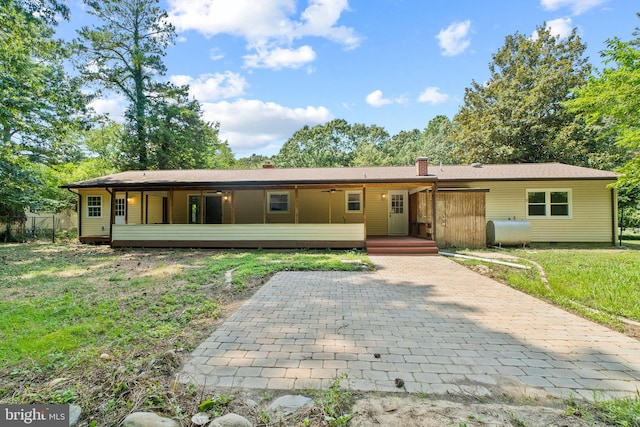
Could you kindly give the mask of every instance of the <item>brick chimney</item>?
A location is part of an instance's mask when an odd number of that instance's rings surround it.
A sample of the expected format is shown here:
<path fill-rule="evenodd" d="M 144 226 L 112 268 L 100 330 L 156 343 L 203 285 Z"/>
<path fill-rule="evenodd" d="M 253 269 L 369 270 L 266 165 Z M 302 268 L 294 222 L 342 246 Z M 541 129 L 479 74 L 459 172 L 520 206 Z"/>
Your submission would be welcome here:
<path fill-rule="evenodd" d="M 417 176 L 428 176 L 428 158 L 426 157 L 418 157 L 416 161 L 416 170 Z"/>
<path fill-rule="evenodd" d="M 271 169 L 276 167 L 271 163 L 271 162 L 267 161 L 262 166 L 263 169 Z"/>

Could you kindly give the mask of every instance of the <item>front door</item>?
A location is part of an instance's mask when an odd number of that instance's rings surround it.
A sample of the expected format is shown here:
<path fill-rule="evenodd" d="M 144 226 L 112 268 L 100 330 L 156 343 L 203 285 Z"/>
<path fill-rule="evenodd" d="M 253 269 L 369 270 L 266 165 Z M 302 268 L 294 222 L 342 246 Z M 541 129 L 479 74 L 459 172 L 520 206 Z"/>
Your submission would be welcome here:
<path fill-rule="evenodd" d="M 401 190 L 388 191 L 388 209 L 389 213 L 388 230 L 389 235 L 408 235 L 408 211 L 407 206 L 408 192 Z"/>
<path fill-rule="evenodd" d="M 222 224 L 222 196 L 205 196 L 205 224 Z"/>
<path fill-rule="evenodd" d="M 126 198 L 123 196 L 119 196 L 115 198 L 114 220 L 115 225 L 122 225 L 126 223 Z"/>

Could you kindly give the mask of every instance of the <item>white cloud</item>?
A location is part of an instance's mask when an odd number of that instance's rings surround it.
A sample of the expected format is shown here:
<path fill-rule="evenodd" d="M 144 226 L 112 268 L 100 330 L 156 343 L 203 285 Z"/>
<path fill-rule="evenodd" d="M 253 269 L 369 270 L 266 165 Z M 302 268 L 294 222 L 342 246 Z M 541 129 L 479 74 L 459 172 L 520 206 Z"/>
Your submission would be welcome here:
<path fill-rule="evenodd" d="M 209 50 L 209 58 L 214 61 L 220 60 L 220 59 L 224 58 L 224 54 L 219 48 L 215 47 Z"/>
<path fill-rule="evenodd" d="M 208 101 L 213 101 L 241 96 L 245 94 L 245 90 L 248 84 L 244 78 L 239 74 L 228 71 L 224 73 L 208 74 L 203 74 L 196 78 L 186 75 L 174 75 L 169 78 L 170 82 L 177 85 L 189 85 L 190 94 L 201 102 Z"/>
<path fill-rule="evenodd" d="M 124 116 L 126 108 L 125 99 L 121 96 L 115 96 L 95 99 L 90 102 L 89 107 L 93 108 L 97 114 L 105 114 L 109 116 L 111 120 L 121 123 L 124 123 Z"/>
<path fill-rule="evenodd" d="M 384 105 L 396 103 L 394 104 L 407 104 L 407 99 L 405 94 L 393 99 L 383 97 L 383 92 L 380 90 L 375 90 L 366 96 L 365 101 L 370 105 L 376 107 L 380 107 Z"/>
<path fill-rule="evenodd" d="M 576 15 L 583 13 L 595 7 L 605 3 L 610 0 L 540 0 L 542 7 L 547 10 L 554 11 L 566 7 L 570 8 L 572 12 Z"/>
<path fill-rule="evenodd" d="M 468 37 L 471 29 L 471 20 L 467 20 L 463 22 L 455 22 L 445 29 L 441 30 L 436 37 L 439 41 L 439 46 L 443 49 L 442 56 L 454 56 L 463 53 L 471 43 Z"/>
<path fill-rule="evenodd" d="M 327 122 L 333 118 L 331 112 L 324 107 L 289 108 L 275 103 L 256 100 L 239 99 L 232 102 L 224 101 L 213 103 L 203 103 L 203 118 L 208 121 L 220 121 L 220 138 L 228 141 L 234 152 L 240 156 L 257 152 L 275 154 L 288 138 L 305 125 L 313 126 Z"/>
<path fill-rule="evenodd" d="M 445 102 L 449 100 L 451 97 L 447 94 L 440 92 L 439 87 L 428 87 L 419 95 L 418 100 L 419 102 L 435 104 L 440 104 Z"/>
<path fill-rule="evenodd" d="M 572 22 L 572 18 L 559 18 L 547 22 L 546 25 L 552 35 L 562 38 L 565 38 L 570 35 L 573 29 Z M 537 32 L 535 32 L 533 38 L 537 40 Z"/>
<path fill-rule="evenodd" d="M 343 45 L 347 50 L 358 47 L 361 39 L 354 29 L 336 24 L 343 12 L 348 10 L 347 0 L 308 0 L 308 7 L 299 14 L 295 0 L 169 0 L 169 18 L 178 31 L 194 30 L 208 37 L 224 33 L 242 37 L 246 40 L 248 51 L 257 50 L 256 54 L 245 56 L 246 65 L 266 67 L 270 62 L 261 59 L 276 57 L 284 52 L 296 53 L 297 60 L 287 61 L 272 61 L 279 67 L 290 66 L 299 67 L 301 60 L 314 60 L 309 55 L 313 50 L 309 47 L 294 48 L 292 43 L 304 37 L 322 37 Z"/>
<path fill-rule="evenodd" d="M 284 68 L 298 68 L 313 61 L 317 56 L 311 47 L 306 45 L 296 49 L 290 49 L 277 47 L 271 50 L 265 49 L 258 49 L 256 54 L 244 56 L 246 66 L 250 68 L 268 68 L 277 70 Z"/>
<path fill-rule="evenodd" d="M 381 90 L 376 90 L 368 94 L 366 98 L 366 102 L 370 105 L 375 107 L 379 107 L 385 105 L 393 103 L 393 100 L 389 99 L 383 97 L 383 94 Z"/>

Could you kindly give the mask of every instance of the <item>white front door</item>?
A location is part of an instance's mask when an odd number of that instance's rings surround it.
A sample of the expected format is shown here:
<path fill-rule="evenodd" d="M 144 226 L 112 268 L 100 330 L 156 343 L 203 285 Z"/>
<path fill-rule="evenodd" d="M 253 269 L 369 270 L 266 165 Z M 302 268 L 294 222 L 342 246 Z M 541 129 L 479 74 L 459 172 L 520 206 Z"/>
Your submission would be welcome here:
<path fill-rule="evenodd" d="M 408 235 L 408 211 L 407 206 L 408 192 L 403 190 L 393 190 L 388 192 L 388 210 L 389 214 L 388 229 L 389 235 Z"/>
<path fill-rule="evenodd" d="M 121 225 L 126 223 L 126 197 L 116 197 L 115 202 L 115 208 L 114 212 L 115 222 L 116 225 Z"/>

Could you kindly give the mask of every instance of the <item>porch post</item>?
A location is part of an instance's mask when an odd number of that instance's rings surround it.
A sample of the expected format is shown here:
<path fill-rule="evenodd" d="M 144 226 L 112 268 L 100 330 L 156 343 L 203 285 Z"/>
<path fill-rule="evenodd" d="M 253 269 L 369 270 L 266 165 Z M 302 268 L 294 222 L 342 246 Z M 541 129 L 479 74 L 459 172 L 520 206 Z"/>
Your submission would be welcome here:
<path fill-rule="evenodd" d="M 110 215 L 109 233 L 110 241 L 112 238 L 112 234 L 113 224 L 115 221 L 115 206 L 116 190 L 112 188 L 112 191 L 107 190 L 110 194 L 111 195 L 110 206 L 111 204 Z"/>
<path fill-rule="evenodd" d="M 266 188 L 264 188 L 263 191 L 263 224 L 266 224 L 267 218 L 267 197 Z"/>
<path fill-rule="evenodd" d="M 295 204 L 294 223 L 297 224 L 298 224 L 299 220 L 299 206 L 298 191 L 298 187 L 296 184 L 295 189 Z"/>
<path fill-rule="evenodd" d="M 144 211 L 145 207 L 144 200 L 144 191 L 141 190 L 140 195 L 141 195 L 141 199 L 140 203 L 141 203 L 140 222 L 142 224 L 144 224 Z"/>
<path fill-rule="evenodd" d="M 147 194 L 145 197 L 145 214 L 144 223 L 147 224 L 148 224 L 148 207 L 149 197 Z"/>
<path fill-rule="evenodd" d="M 367 231 L 366 210 L 366 187 L 367 186 L 363 185 L 362 192 L 362 201 L 363 207 L 362 205 L 363 214 L 364 234 L 364 239 L 366 240 L 367 235 Z"/>
<path fill-rule="evenodd" d="M 173 224 L 173 189 L 172 187 L 169 191 L 169 224 Z"/>
<path fill-rule="evenodd" d="M 231 220 L 232 224 L 235 224 L 235 204 L 234 206 L 235 200 L 235 190 L 232 190 L 231 193 L 231 210 L 232 216 Z"/>
<path fill-rule="evenodd" d="M 203 224 L 204 206 L 204 199 L 203 190 L 201 190 L 200 193 L 200 200 L 199 219 L 199 224 Z"/>
<path fill-rule="evenodd" d="M 125 224 L 128 224 L 128 214 L 129 194 L 128 196 L 129 192 L 127 190 L 125 193 Z"/>
<path fill-rule="evenodd" d="M 436 241 L 437 236 L 436 231 L 436 226 L 437 228 L 436 221 L 437 217 L 436 210 L 436 195 L 438 188 L 437 182 L 434 182 L 432 188 L 432 237 L 433 241 Z"/>

